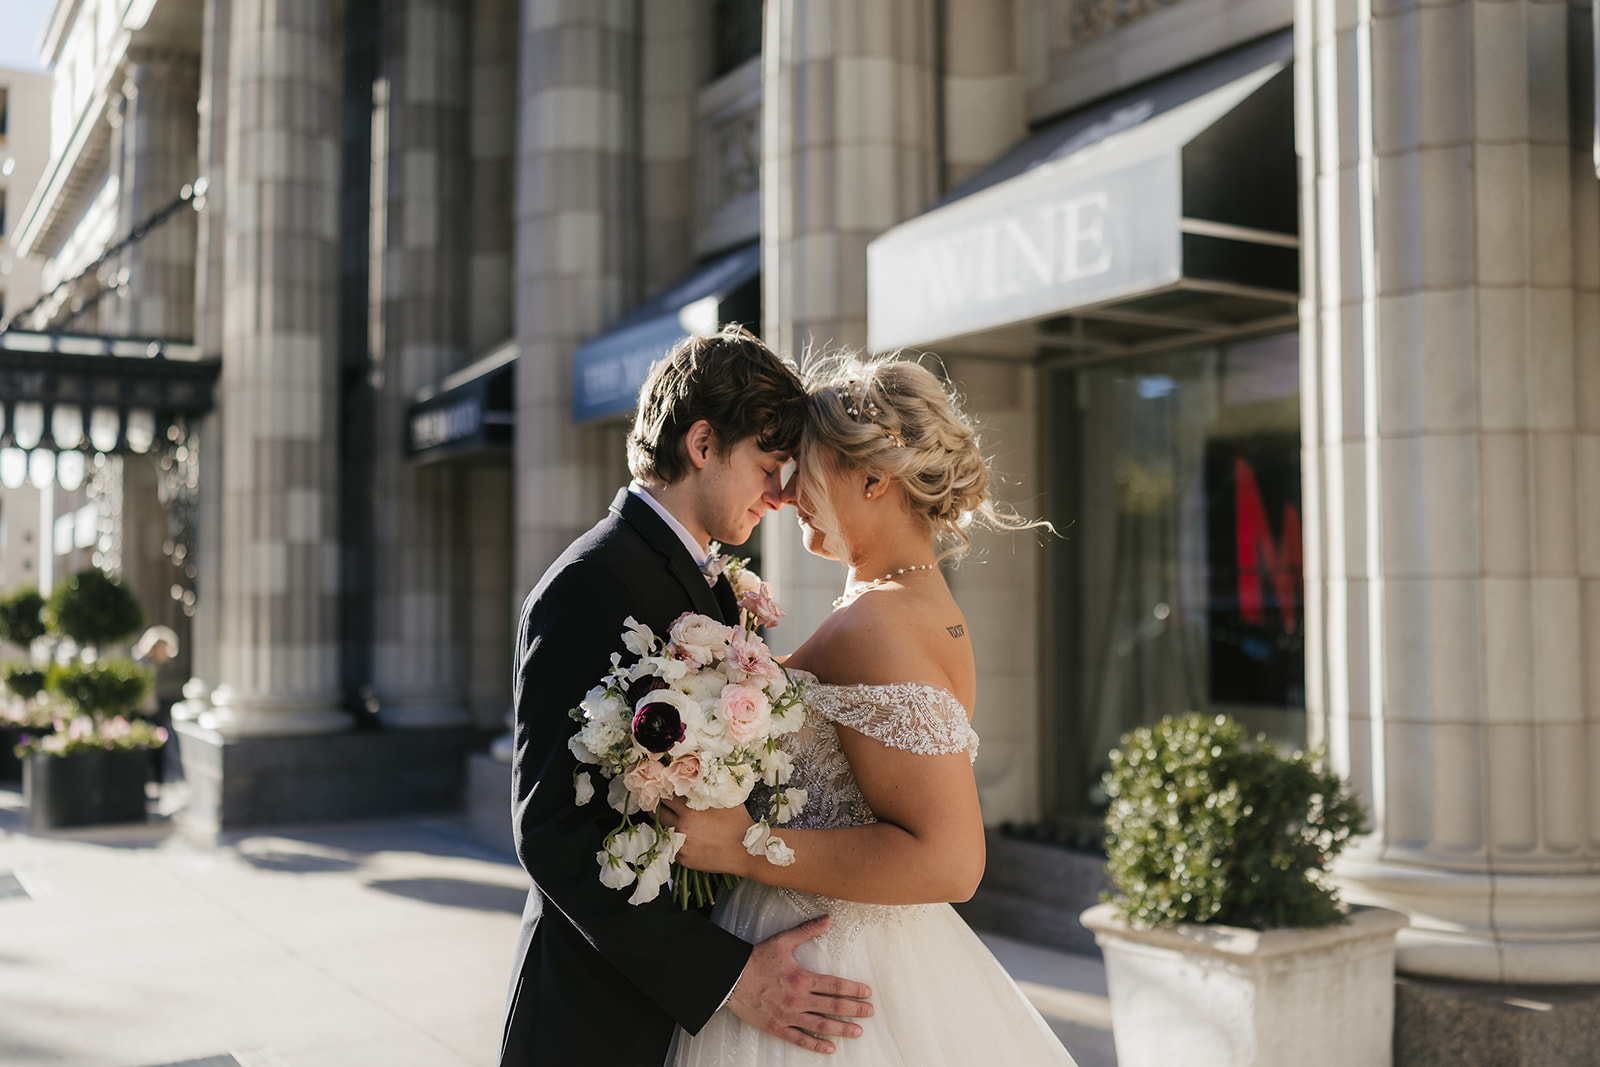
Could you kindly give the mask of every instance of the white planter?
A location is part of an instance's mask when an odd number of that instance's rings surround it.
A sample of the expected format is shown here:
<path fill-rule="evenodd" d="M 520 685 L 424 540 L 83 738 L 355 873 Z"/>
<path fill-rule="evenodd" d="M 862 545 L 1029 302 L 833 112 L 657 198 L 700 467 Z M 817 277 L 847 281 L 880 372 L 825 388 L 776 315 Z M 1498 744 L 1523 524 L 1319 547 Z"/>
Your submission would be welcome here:
<path fill-rule="evenodd" d="M 1224 926 L 1188 924 L 1149 930 L 1135 930 L 1118 917 L 1112 905 L 1102 904 L 1083 912 L 1082 923 L 1093 931 L 1104 955 L 1118 1065 L 1122 1067 L 1387 1067 L 1392 1063 L 1395 935 L 1408 921 L 1401 913 L 1379 908 L 1354 908 L 1347 924 L 1327 928 L 1256 931 Z"/>

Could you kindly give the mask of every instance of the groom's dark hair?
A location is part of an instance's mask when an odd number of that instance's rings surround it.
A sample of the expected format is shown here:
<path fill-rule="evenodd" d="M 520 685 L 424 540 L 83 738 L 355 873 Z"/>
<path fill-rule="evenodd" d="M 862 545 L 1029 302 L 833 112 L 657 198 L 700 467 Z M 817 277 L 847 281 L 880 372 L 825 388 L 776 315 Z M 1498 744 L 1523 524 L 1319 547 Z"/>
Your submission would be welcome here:
<path fill-rule="evenodd" d="M 740 441 L 753 436 L 762 450 L 793 453 L 799 447 L 806 414 L 807 392 L 797 371 L 752 334 L 737 324 L 726 326 L 712 336 L 686 338 L 653 366 L 640 392 L 636 418 L 626 443 L 630 473 L 640 481 L 673 484 L 691 469 L 683 441 L 694 423 L 704 418 L 715 432 L 717 453 L 724 456 Z"/>

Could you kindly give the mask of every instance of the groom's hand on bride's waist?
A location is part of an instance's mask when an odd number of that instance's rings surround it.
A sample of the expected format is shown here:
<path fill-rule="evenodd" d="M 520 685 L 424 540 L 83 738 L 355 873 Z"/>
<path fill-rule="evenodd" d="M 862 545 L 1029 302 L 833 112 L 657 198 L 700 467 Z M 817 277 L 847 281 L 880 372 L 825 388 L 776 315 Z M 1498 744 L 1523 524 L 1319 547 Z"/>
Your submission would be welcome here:
<path fill-rule="evenodd" d="M 803 1048 L 829 1054 L 836 1050 L 829 1037 L 860 1037 L 863 1027 L 847 1019 L 872 1016 L 871 991 L 865 984 L 807 970 L 796 961 L 793 953 L 798 945 L 825 932 L 831 917 L 825 915 L 780 933 L 756 945 L 736 985 L 728 1006 L 741 1020 Z"/>

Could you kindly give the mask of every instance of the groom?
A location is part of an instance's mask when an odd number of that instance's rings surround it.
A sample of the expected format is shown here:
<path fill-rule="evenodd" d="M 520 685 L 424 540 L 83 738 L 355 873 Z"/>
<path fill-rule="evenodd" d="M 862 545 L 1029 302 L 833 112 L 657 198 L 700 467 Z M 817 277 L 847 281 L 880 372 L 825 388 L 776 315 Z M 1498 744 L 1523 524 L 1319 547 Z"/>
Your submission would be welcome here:
<path fill-rule="evenodd" d="M 795 947 L 826 929 L 826 915 L 753 946 L 716 926 L 700 911 L 681 911 L 666 891 L 642 907 L 628 904 L 628 894 L 601 886 L 595 855 L 617 819 L 605 803 L 574 804 L 575 759 L 566 745 L 576 726 L 567 714 L 608 669 L 628 615 L 661 634 L 686 610 L 735 623 L 738 610 L 726 578 L 709 581 L 699 568 L 709 562 L 709 541 L 742 544 L 765 512 L 780 507 L 783 466 L 800 441 L 806 394 L 795 372 L 751 334 L 731 326 L 713 337 L 688 339 L 655 366 L 643 387 L 627 453 L 634 484 L 618 493 L 606 518 L 572 544 L 547 572 L 522 607 L 518 636 L 513 811 L 517 853 L 533 880 L 523 918 L 505 1020 L 500 1066 L 594 1063 L 656 1067 L 664 1062 L 675 1024 L 696 1033 L 724 1002 L 746 1022 L 811 1050 L 833 1052 L 824 1035 L 858 1037 L 859 1025 L 829 1016 L 870 1016 L 867 987 L 805 970 L 792 957 Z"/>

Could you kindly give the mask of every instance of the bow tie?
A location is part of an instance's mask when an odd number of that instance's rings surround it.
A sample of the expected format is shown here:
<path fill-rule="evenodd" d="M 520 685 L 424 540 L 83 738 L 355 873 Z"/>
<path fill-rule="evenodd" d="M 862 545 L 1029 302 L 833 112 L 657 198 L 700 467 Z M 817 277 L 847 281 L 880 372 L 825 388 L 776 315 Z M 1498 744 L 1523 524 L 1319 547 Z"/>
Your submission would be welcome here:
<path fill-rule="evenodd" d="M 714 585 L 725 569 L 726 559 L 719 554 L 712 553 L 705 563 L 699 565 L 699 569 L 707 581 L 708 585 Z"/>

